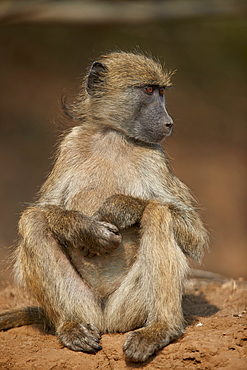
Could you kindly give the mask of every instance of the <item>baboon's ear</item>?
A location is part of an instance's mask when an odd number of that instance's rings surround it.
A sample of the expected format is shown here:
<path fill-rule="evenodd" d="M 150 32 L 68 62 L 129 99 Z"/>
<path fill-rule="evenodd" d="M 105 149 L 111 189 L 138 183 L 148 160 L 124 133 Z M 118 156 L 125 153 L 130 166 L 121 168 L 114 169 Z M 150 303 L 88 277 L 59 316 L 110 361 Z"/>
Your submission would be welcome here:
<path fill-rule="evenodd" d="M 105 64 L 101 62 L 95 61 L 92 65 L 87 78 L 86 83 L 86 88 L 87 92 L 91 95 L 94 95 L 100 87 L 101 85 L 101 88 L 104 82 L 104 77 L 108 70 Z"/>

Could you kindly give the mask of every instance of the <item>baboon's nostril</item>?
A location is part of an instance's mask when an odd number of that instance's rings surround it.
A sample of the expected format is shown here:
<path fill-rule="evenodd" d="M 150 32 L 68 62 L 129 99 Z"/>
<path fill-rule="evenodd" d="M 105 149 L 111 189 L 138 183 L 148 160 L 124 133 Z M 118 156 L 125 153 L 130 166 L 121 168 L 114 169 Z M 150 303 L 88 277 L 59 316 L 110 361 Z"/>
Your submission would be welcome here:
<path fill-rule="evenodd" d="M 168 122 L 165 124 L 167 128 L 171 128 L 172 127 L 174 123 L 172 122 Z"/>

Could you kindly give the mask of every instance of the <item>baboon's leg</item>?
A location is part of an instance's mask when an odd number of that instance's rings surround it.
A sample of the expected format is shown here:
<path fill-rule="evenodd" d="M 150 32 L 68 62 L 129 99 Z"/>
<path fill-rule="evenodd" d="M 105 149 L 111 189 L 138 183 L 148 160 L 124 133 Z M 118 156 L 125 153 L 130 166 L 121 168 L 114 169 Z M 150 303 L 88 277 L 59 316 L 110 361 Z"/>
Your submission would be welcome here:
<path fill-rule="evenodd" d="M 36 208 L 29 208 L 23 215 L 20 221 L 20 232 L 22 240 L 17 250 L 15 267 L 17 280 L 26 287 L 30 292 L 38 301 L 56 328 L 56 334 L 64 345 L 74 350 L 91 352 L 101 349 L 98 342 L 102 325 L 102 311 L 97 299 L 89 288 L 83 281 L 74 269 L 50 230 L 43 212 Z"/>
<path fill-rule="evenodd" d="M 156 201 L 152 201 L 147 206 L 143 214 L 141 226 L 142 228 L 139 252 L 135 263 L 118 290 L 110 297 L 105 311 L 106 319 L 106 325 L 109 325 L 110 331 L 115 330 L 123 331 L 130 330 L 136 327 L 145 326 L 128 334 L 124 347 L 124 351 L 127 358 L 133 361 L 144 361 L 157 350 L 168 344 L 174 338 L 175 338 L 183 332 L 183 317 L 181 305 L 183 281 L 187 271 L 187 263 L 186 258 L 174 239 L 172 224 L 172 218 L 168 206 L 163 205 Z"/>

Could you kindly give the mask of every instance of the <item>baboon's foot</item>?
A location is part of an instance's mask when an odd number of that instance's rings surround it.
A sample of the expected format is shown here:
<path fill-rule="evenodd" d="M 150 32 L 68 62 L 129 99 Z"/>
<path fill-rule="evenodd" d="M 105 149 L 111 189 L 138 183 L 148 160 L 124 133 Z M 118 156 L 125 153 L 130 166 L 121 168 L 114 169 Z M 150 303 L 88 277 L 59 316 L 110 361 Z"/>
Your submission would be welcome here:
<path fill-rule="evenodd" d="M 123 347 L 123 349 L 126 360 L 136 362 L 144 362 L 152 355 L 158 350 L 162 348 L 167 345 L 170 341 L 170 335 L 163 336 L 162 333 L 158 333 L 150 327 L 146 327 L 129 333 Z"/>
<path fill-rule="evenodd" d="M 102 349 L 102 347 L 99 343 L 100 337 L 100 333 L 97 328 L 90 324 L 84 324 L 76 322 L 67 322 L 60 327 L 57 331 L 57 336 L 63 345 L 74 351 L 80 351 L 85 352 L 94 353 Z"/>

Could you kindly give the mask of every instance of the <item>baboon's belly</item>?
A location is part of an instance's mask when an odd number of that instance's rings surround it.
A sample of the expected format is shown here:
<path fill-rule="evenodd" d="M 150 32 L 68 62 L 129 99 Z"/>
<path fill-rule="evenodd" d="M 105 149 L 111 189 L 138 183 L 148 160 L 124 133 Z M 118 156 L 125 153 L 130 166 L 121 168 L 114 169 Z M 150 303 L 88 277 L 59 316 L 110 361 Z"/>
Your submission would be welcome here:
<path fill-rule="evenodd" d="M 75 267 L 82 277 L 87 283 L 99 296 L 103 297 L 111 293 L 116 290 L 132 265 L 135 262 L 139 245 L 139 228 L 135 227 L 130 228 L 122 231 L 122 242 L 118 248 L 109 254 L 102 256 L 96 256 L 92 258 L 87 258 L 83 257 L 80 251 L 75 248 L 71 254 L 72 261 Z"/>

